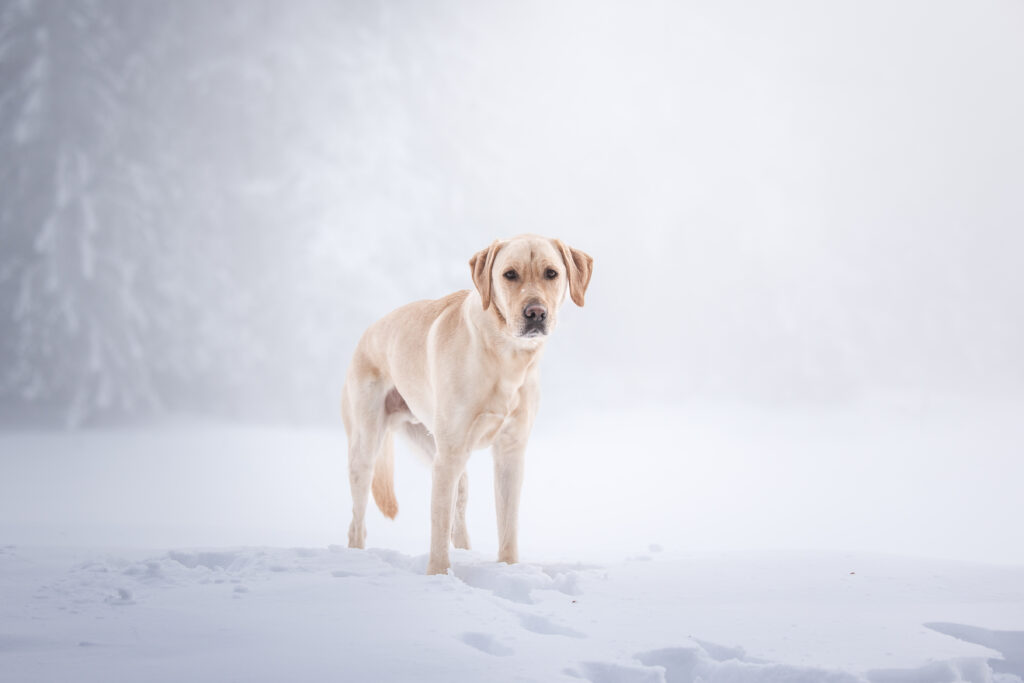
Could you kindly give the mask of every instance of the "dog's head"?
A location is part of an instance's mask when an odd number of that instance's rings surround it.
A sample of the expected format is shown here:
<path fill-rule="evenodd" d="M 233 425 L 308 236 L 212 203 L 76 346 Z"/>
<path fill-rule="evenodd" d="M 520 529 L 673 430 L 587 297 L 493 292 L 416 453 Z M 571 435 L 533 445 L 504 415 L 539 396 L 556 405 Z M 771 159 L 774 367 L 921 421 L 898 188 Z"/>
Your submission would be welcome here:
<path fill-rule="evenodd" d="M 484 310 L 490 310 L 500 321 L 506 334 L 522 340 L 539 340 L 552 332 L 556 324 L 558 309 L 568 293 L 579 307 L 584 305 L 584 295 L 591 278 L 593 259 L 582 251 L 569 247 L 559 240 L 524 234 L 506 241 L 496 241 L 473 256 L 470 263 L 474 284 L 479 292 Z"/>

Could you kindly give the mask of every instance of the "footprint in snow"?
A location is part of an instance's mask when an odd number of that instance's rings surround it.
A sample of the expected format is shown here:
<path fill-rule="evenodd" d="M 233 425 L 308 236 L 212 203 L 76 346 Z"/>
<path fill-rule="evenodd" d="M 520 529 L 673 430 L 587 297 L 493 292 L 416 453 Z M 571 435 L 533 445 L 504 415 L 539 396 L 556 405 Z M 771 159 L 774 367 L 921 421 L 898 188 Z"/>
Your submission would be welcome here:
<path fill-rule="evenodd" d="M 496 640 L 493 635 L 477 632 L 468 632 L 463 634 L 460 638 L 464 643 L 480 651 L 491 655 L 500 656 L 508 656 L 514 654 L 513 649 Z"/>
<path fill-rule="evenodd" d="M 662 667 L 630 666 L 613 663 L 597 662 L 585 662 L 581 665 L 582 673 L 571 669 L 564 671 L 565 674 L 585 679 L 591 683 L 666 683 L 665 671 Z M 678 680 L 700 680 L 686 678 Z"/>
<path fill-rule="evenodd" d="M 506 565 L 502 563 L 476 562 L 471 564 L 455 564 L 451 572 L 464 583 L 472 587 L 491 592 L 497 597 L 524 604 L 533 604 L 535 601 L 532 594 L 533 590 L 555 590 L 567 595 L 580 595 L 578 572 L 553 566 L 548 567 L 525 564 Z"/>
<path fill-rule="evenodd" d="M 130 590 L 123 588 L 117 588 L 117 596 L 110 596 L 105 599 L 105 603 L 116 606 L 121 606 L 134 605 L 135 603 L 132 592 Z"/>
<path fill-rule="evenodd" d="M 742 648 L 724 646 L 690 637 L 699 647 L 673 647 L 634 654 L 634 658 L 647 667 L 663 670 L 667 681 L 692 681 L 705 680 L 782 681 L 824 683 L 863 683 L 864 678 L 846 671 L 770 662 L 748 656 Z M 928 676 L 913 675 L 912 677 L 887 679 L 893 681 L 927 681 L 974 680 L 958 678 L 935 678 Z"/>
<path fill-rule="evenodd" d="M 531 614 L 520 614 L 520 622 L 523 628 L 534 633 L 544 635 L 559 635 L 577 638 L 586 638 L 586 635 L 568 627 L 562 626 L 555 623 L 543 616 Z"/>
<path fill-rule="evenodd" d="M 203 568 L 212 571 L 237 571 L 249 564 L 250 560 L 244 553 L 235 551 L 215 551 L 195 552 L 171 551 L 167 553 L 167 558 L 189 569 Z"/>

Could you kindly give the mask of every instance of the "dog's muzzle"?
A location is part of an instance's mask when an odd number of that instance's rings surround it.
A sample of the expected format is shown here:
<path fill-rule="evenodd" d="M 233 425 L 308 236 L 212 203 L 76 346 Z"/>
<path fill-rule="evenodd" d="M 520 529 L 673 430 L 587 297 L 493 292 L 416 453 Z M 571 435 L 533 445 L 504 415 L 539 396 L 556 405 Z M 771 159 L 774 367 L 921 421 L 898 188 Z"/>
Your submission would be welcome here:
<path fill-rule="evenodd" d="M 533 337 L 542 336 L 547 334 L 547 309 L 537 301 L 529 304 L 524 308 L 523 313 L 524 322 L 520 336 L 527 337 Z"/>

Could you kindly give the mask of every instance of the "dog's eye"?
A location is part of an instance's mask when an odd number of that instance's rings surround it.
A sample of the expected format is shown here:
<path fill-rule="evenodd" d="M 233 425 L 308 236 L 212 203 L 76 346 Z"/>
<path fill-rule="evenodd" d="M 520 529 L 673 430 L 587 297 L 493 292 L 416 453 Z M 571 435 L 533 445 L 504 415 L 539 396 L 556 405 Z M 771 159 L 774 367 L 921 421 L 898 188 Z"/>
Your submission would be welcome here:
<path fill-rule="evenodd" d="M 547 279 L 553 279 L 557 278 L 558 274 L 559 273 L 555 270 L 550 268 L 546 270 L 545 275 Z"/>
<path fill-rule="evenodd" d="M 519 274 L 514 270 L 508 270 L 503 274 L 506 279 L 513 281 L 517 279 Z"/>

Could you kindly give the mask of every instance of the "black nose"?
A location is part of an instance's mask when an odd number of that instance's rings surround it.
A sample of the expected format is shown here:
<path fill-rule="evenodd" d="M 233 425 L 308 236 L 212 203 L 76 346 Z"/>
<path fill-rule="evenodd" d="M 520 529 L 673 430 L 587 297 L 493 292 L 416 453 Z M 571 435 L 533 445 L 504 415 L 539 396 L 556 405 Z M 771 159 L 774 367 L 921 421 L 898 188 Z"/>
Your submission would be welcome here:
<path fill-rule="evenodd" d="M 526 319 L 535 322 L 544 321 L 548 312 L 545 307 L 538 303 L 531 303 L 525 307 L 523 314 Z"/>

